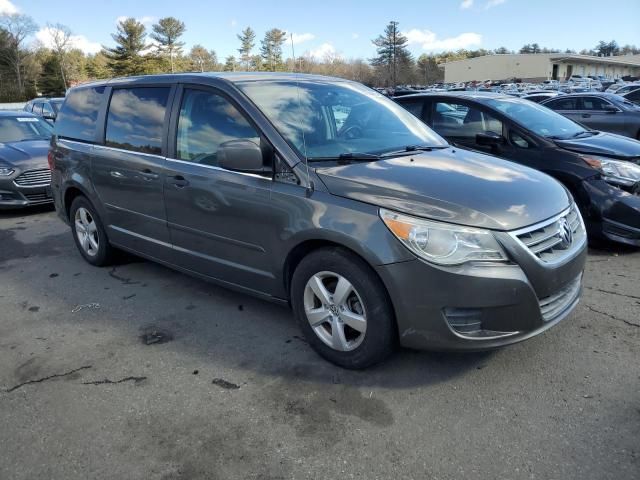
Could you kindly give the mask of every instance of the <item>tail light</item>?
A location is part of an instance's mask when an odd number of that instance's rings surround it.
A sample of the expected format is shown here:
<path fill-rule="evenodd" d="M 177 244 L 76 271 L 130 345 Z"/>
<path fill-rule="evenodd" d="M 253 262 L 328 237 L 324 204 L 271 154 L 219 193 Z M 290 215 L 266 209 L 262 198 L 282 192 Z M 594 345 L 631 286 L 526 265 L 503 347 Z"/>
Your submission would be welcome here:
<path fill-rule="evenodd" d="M 48 162 L 48 166 L 50 170 L 53 170 L 55 167 L 55 158 L 54 154 L 52 150 L 49 150 L 47 158 Z"/>

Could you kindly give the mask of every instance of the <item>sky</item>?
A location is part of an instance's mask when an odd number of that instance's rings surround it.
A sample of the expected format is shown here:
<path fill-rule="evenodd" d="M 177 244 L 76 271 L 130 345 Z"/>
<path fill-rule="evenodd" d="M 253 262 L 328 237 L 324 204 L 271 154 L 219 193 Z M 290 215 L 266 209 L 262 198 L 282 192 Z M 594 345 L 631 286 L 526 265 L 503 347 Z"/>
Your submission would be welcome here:
<path fill-rule="evenodd" d="M 134 17 L 150 28 L 157 19 L 172 15 L 186 23 L 186 32 L 183 38 L 187 50 L 196 43 L 215 50 L 221 60 L 228 55 L 237 55 L 239 44 L 236 36 L 245 26 L 252 26 L 260 40 L 266 30 L 276 27 L 292 34 L 296 56 L 311 55 L 321 59 L 327 54 L 351 58 L 372 58 L 376 52 L 371 40 L 381 33 L 390 20 L 399 21 L 401 31 L 409 38 L 409 48 L 416 57 L 421 54 L 461 48 L 477 48 L 494 49 L 502 46 L 517 50 L 525 44 L 535 42 L 545 47 L 578 50 L 594 47 L 598 41 L 615 39 L 620 45 L 631 44 L 640 45 L 640 0 L 616 0 L 614 10 L 609 9 L 601 0 L 371 0 L 364 1 L 346 0 L 241 0 L 237 1 L 197 0 L 65 0 L 54 2 L 47 0 L 0 0 L 0 13 L 20 12 L 30 15 L 41 28 L 35 37 L 47 45 L 49 38 L 45 25 L 59 23 L 69 26 L 74 35 L 74 45 L 93 54 L 103 45 L 112 46 L 111 33 L 115 32 L 118 19 Z M 289 43 L 284 48 L 285 56 L 290 56 L 291 48 Z"/>

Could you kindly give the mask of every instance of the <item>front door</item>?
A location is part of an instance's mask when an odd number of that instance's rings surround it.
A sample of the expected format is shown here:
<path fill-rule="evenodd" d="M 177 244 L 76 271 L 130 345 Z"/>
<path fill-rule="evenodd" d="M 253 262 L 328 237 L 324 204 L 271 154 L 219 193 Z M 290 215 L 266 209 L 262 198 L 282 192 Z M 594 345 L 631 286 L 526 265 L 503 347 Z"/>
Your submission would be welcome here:
<path fill-rule="evenodd" d="M 184 268 L 229 283 L 269 294 L 274 290 L 273 260 L 270 256 L 271 246 L 276 239 L 270 199 L 272 186 L 272 174 L 262 175 L 250 174 L 226 170 L 218 166 L 217 149 L 227 141 L 245 139 L 259 144 L 264 141 L 256 128 L 236 104 L 221 92 L 214 89 L 186 86 L 178 92 L 179 108 L 174 109 L 174 118 L 171 123 L 171 157 L 168 161 L 165 185 L 165 199 L 168 223 L 174 250 L 174 263 Z"/>
<path fill-rule="evenodd" d="M 107 211 L 105 221 L 110 239 L 116 243 L 167 261 L 170 256 L 170 242 L 165 210 L 163 191 L 166 160 L 162 153 L 165 125 L 168 120 L 167 107 L 172 87 L 138 87 L 114 88 L 111 95 L 106 121 L 105 145 L 95 145 L 92 163 L 92 179 L 97 192 Z"/>

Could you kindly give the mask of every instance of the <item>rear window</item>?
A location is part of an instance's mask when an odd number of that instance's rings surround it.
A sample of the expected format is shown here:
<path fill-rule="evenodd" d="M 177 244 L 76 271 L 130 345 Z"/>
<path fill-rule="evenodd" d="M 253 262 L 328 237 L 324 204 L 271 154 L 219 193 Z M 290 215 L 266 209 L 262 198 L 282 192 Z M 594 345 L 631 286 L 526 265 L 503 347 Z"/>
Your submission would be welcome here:
<path fill-rule="evenodd" d="M 162 131 L 170 89 L 169 87 L 139 87 L 115 89 L 112 94 L 107 119 L 105 142 L 107 146 L 145 153 L 161 155 Z"/>
<path fill-rule="evenodd" d="M 96 128 L 97 119 L 105 87 L 102 86 L 98 87 L 73 89 L 69 92 L 65 101 L 57 117 L 55 125 L 55 134 L 61 137 L 76 140 L 91 142 L 95 140 Z"/>

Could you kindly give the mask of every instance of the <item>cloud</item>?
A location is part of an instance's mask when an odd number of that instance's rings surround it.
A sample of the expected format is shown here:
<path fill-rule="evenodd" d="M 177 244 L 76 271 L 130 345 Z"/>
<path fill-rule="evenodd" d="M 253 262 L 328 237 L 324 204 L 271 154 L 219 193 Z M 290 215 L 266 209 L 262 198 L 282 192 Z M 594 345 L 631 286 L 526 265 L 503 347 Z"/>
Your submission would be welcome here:
<path fill-rule="evenodd" d="M 10 14 L 8 15 L 14 14 L 19 12 L 19 10 L 11 1 L 7 0 L 0 0 L 0 14 Z"/>
<path fill-rule="evenodd" d="M 70 48 L 79 49 L 84 52 L 93 54 L 98 52 L 103 48 L 99 42 L 92 42 L 83 35 L 70 35 Z M 36 39 L 42 43 L 46 48 L 54 48 L 53 35 L 56 30 L 50 27 L 43 27 L 35 35 Z"/>
<path fill-rule="evenodd" d="M 134 19 L 140 23 L 141 23 L 147 27 L 149 26 L 157 20 L 157 17 L 153 16 L 141 16 L 143 17 L 136 18 Z M 118 24 L 123 21 L 131 17 L 128 16 L 120 16 L 116 18 L 116 24 Z"/>
<path fill-rule="evenodd" d="M 315 35 L 311 33 L 305 33 L 299 34 L 290 32 L 286 32 L 292 36 L 292 40 L 294 45 L 295 45 L 315 39 Z"/>
<path fill-rule="evenodd" d="M 474 0 L 463 0 L 459 7 L 462 9 L 468 9 L 472 7 L 474 2 Z"/>
<path fill-rule="evenodd" d="M 479 33 L 468 32 L 460 34 L 458 36 L 441 39 L 438 39 L 436 34 L 428 30 L 412 29 L 403 33 L 407 38 L 409 44 L 419 44 L 423 50 L 455 50 L 475 46 L 479 46 L 482 42 L 482 37 Z"/>
<path fill-rule="evenodd" d="M 489 0 L 485 6 L 484 8 L 487 9 L 489 9 L 505 3 L 508 0 Z"/>
<path fill-rule="evenodd" d="M 326 58 L 336 57 L 339 56 L 334 46 L 330 43 L 324 43 L 314 49 L 309 50 L 305 52 L 305 56 L 313 58 L 319 60 L 323 60 Z"/>
<path fill-rule="evenodd" d="M 361 36 L 357 33 L 352 33 L 351 36 L 352 39 L 357 39 Z"/>

